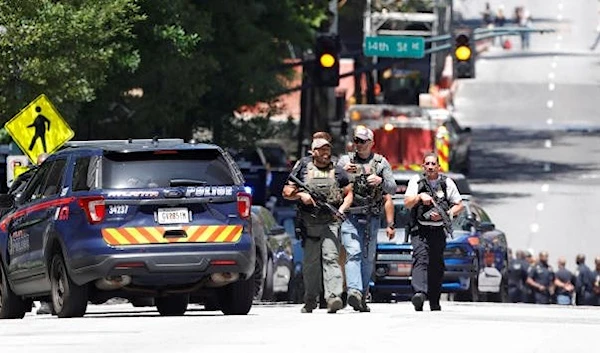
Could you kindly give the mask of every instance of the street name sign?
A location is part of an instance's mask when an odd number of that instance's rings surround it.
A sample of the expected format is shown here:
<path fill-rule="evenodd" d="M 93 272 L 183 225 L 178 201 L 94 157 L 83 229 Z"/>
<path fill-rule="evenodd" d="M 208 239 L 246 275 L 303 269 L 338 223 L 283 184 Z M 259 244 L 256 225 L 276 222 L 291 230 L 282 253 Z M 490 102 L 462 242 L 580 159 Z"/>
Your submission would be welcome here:
<path fill-rule="evenodd" d="M 365 38 L 363 51 L 366 56 L 390 57 L 397 58 L 422 58 L 425 54 L 425 41 L 423 37 L 411 36 L 371 36 Z"/>

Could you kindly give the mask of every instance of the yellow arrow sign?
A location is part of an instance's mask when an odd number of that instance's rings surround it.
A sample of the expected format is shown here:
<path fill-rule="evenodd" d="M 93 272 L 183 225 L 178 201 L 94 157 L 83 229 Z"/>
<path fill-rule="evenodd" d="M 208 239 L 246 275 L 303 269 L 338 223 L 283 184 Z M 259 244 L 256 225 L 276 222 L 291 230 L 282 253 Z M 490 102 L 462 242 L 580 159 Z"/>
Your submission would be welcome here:
<path fill-rule="evenodd" d="M 37 158 L 40 154 L 45 153 L 51 154 L 59 149 L 66 142 L 73 138 L 74 133 L 58 111 L 43 93 L 35 99 L 20 112 L 4 125 L 5 128 L 24 153 L 28 156 L 32 163 L 37 164 Z"/>

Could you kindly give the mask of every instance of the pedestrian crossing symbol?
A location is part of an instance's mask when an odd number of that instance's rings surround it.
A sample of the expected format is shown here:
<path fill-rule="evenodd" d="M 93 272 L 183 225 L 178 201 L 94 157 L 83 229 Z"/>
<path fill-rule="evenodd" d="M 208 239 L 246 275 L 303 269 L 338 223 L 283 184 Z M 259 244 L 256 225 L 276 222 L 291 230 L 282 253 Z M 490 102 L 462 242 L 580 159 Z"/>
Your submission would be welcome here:
<path fill-rule="evenodd" d="M 45 153 L 51 154 L 56 151 L 65 143 L 74 137 L 74 133 L 55 107 L 43 93 L 34 100 L 9 121 L 5 125 L 4 127 L 24 153 L 28 156 L 32 163 L 37 164 L 37 159 L 40 154 Z"/>

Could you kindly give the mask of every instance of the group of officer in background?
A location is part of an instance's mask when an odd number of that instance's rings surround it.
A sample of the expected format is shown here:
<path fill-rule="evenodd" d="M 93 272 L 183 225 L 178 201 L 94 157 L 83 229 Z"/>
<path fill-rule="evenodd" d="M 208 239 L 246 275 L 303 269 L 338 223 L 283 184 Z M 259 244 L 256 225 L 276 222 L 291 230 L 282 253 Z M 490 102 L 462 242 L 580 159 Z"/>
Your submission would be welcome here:
<path fill-rule="evenodd" d="M 595 267 L 592 271 L 585 263 L 585 255 L 579 253 L 576 257 L 577 270 L 574 274 L 566 268 L 566 261 L 563 257 L 558 259 L 558 268 L 555 272 L 549 262 L 549 254 L 544 251 L 539 253 L 538 259 L 535 259 L 533 252 L 517 250 L 514 259 L 511 254 L 509 261 L 508 274 L 509 298 L 512 303 L 525 303 L 571 305 L 583 305 L 600 306 L 600 257 L 595 258 Z"/>

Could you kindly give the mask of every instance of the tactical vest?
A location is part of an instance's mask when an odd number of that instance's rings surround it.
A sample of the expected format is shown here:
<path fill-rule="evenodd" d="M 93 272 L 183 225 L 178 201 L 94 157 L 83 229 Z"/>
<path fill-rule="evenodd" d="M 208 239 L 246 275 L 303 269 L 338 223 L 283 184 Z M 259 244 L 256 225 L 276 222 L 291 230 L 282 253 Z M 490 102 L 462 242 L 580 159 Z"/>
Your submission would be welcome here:
<path fill-rule="evenodd" d="M 446 176 L 442 174 L 435 189 L 432 188 L 435 195 L 431 195 L 427 186 L 427 179 L 424 173 L 422 177 L 418 182 L 418 186 L 417 195 L 421 193 L 426 193 L 433 197 L 440 207 L 445 210 L 449 210 L 449 203 L 447 199 L 447 189 Z M 431 221 L 423 216 L 430 210 L 435 206 L 431 205 L 426 205 L 421 202 L 419 202 L 416 206 L 411 209 L 411 220 L 410 225 L 413 227 L 419 224 L 418 221 Z"/>
<path fill-rule="evenodd" d="M 349 173 L 350 178 L 353 182 L 353 188 L 354 198 L 352 207 L 357 207 L 368 206 L 370 213 L 377 215 L 381 213 L 383 202 L 383 183 L 376 186 L 372 186 L 367 183 L 367 177 L 372 174 L 377 174 L 378 165 L 382 162 L 383 158 L 380 154 L 375 154 L 368 163 L 365 164 L 355 163 L 356 153 L 351 152 L 349 153 L 350 161 L 358 166 L 358 171 L 355 173 Z"/>
<path fill-rule="evenodd" d="M 320 169 L 316 167 L 312 161 L 307 164 L 304 180 L 307 186 L 317 191 L 325 196 L 328 203 L 335 207 L 339 207 L 343 201 L 342 189 L 338 185 L 335 173 L 335 168 L 332 163 L 328 169 Z M 304 207 L 304 204 L 302 208 L 303 211 L 312 213 L 310 219 L 319 223 L 332 221 L 333 217 L 330 213 L 324 210 L 315 210 L 313 206 Z"/>

